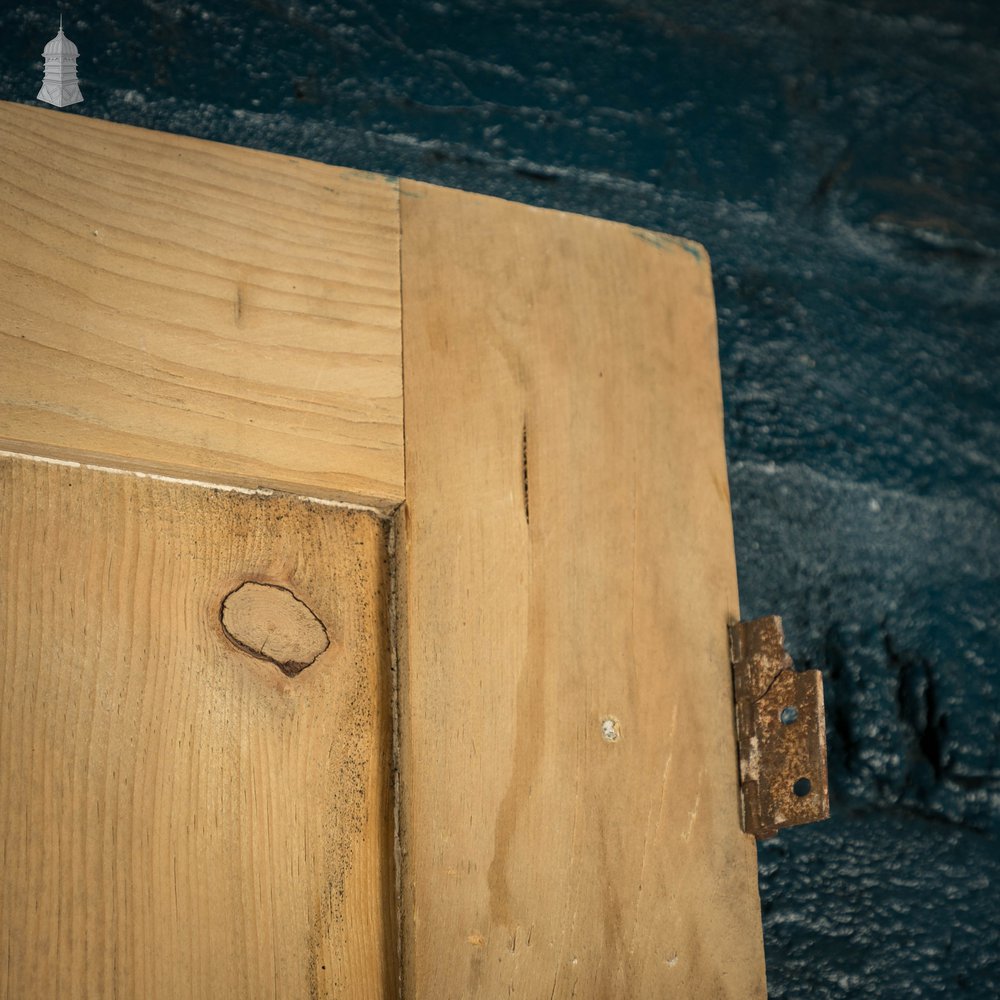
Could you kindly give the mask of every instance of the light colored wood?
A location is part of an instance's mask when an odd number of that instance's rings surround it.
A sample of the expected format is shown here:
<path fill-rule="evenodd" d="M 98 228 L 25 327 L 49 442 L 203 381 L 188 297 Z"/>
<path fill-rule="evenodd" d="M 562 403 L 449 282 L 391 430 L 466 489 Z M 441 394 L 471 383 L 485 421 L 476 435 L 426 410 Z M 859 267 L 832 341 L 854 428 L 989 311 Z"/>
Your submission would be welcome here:
<path fill-rule="evenodd" d="M 361 501 L 366 512 L 299 498 L 7 456 L 0 463 L 0 865 L 0 997 L 366 997 L 395 996 L 401 971 L 405 997 L 763 997 L 765 992 L 754 842 L 740 832 L 727 624 L 738 615 L 710 271 L 699 246 L 633 228 L 266 154 L 0 102 L 0 446 L 128 469 Z M 391 640 L 399 638 L 398 801 L 393 801 Z M 399 600 L 392 598 L 387 515 L 397 509 Z M 395 882 L 394 804 L 399 810 L 400 883 Z"/>
<path fill-rule="evenodd" d="M 412 1000 L 476 997 L 610 997 L 761 998 L 766 995 L 754 840 L 741 833 L 727 623 L 739 616 L 710 270 L 703 251 L 695 245 L 622 226 L 404 181 L 400 183 L 407 482 L 400 632 L 407 644 L 400 694 L 404 994 Z"/>
<path fill-rule="evenodd" d="M 354 498 L 391 507 L 403 498 L 403 474 L 397 183 L 390 178 L 0 101 L 0 438 L 13 450 L 90 456 L 96 460 L 183 473 L 197 478 L 276 486 L 320 496 Z"/>
<path fill-rule="evenodd" d="M 372 513 L 276 495 L 216 489 L 7 456 L 0 460 L 0 765 L 0 996 L 6 1000 L 72 998 L 281 998 L 369 998 L 397 995 L 388 605 L 389 583 L 386 522 Z M 246 580 L 287 588 L 323 624 L 329 643 L 295 678 L 232 644 L 220 626 L 220 602 Z"/>

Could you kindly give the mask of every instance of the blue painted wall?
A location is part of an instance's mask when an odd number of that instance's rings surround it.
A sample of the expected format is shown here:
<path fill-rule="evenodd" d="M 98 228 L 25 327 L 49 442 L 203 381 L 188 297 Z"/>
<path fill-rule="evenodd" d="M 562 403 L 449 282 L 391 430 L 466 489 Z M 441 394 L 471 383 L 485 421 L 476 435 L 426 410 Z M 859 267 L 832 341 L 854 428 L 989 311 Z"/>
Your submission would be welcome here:
<path fill-rule="evenodd" d="M 824 825 L 784 833 L 759 851 L 770 988 L 772 997 L 1000 997 L 1000 585 L 1000 342 L 1000 4 L 986 0 L 835 0 L 527 2 L 346 0 L 342 3 L 97 1 L 73 5 L 66 31 L 78 45 L 85 103 L 67 111 L 414 177 L 659 229 L 702 241 L 712 254 L 718 305 L 732 491 L 744 614 L 783 612 L 792 655 L 825 674 L 834 818 Z M 53 15 L 23 3 L 0 10 L 0 97 L 30 103 L 40 84 L 42 44 L 53 34 Z"/>

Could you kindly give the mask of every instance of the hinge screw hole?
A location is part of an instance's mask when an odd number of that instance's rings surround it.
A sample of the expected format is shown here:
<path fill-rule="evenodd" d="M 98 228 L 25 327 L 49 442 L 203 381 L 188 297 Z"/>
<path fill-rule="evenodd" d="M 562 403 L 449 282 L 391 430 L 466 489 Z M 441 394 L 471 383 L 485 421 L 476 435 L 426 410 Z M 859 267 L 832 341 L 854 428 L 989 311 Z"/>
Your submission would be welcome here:
<path fill-rule="evenodd" d="M 787 706 L 780 712 L 780 720 L 783 724 L 788 725 L 797 721 L 799 713 L 797 708 L 793 706 Z"/>
<path fill-rule="evenodd" d="M 794 794 L 798 797 L 802 798 L 808 795 L 811 790 L 811 781 L 806 777 L 802 777 L 795 782 L 792 789 Z"/>

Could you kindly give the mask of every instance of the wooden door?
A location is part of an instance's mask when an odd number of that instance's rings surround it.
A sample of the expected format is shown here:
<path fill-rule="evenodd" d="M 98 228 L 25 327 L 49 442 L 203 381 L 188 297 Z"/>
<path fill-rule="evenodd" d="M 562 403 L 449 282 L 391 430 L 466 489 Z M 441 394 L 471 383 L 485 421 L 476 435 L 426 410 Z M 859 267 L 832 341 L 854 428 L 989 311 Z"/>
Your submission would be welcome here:
<path fill-rule="evenodd" d="M 754 841 L 741 832 L 727 627 L 738 615 L 710 269 L 700 246 L 646 231 L 449 190 L 11 105 L 1 105 L 0 299 L 3 613 L 5 648 L 0 684 L 1 996 L 244 997 L 763 997 L 765 993 Z"/>

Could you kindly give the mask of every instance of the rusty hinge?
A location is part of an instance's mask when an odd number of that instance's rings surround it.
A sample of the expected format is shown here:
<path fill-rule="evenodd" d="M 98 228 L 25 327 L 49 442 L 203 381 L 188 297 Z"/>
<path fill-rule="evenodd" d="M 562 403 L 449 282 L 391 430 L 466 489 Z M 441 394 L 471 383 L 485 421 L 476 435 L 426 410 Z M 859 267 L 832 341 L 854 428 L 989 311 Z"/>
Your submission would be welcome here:
<path fill-rule="evenodd" d="M 743 824 L 744 831 L 762 839 L 774 836 L 779 829 L 825 819 L 829 814 L 824 708 L 822 680 L 818 670 L 796 671 L 785 649 L 781 619 L 775 615 L 732 624 L 729 629 L 734 680 Z"/>

